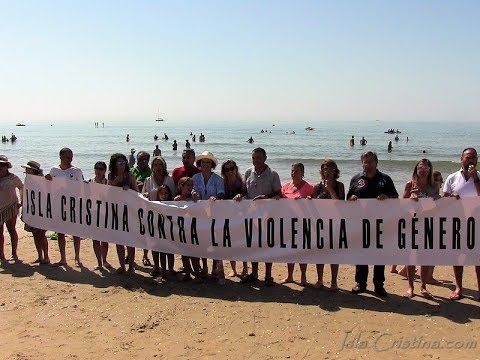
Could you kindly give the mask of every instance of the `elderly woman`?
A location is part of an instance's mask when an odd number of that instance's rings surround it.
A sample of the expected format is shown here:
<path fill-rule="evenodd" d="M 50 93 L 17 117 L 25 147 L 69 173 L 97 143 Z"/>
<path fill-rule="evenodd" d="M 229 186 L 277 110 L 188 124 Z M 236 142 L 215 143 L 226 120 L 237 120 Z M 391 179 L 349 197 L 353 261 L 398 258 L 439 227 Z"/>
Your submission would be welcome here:
<path fill-rule="evenodd" d="M 433 167 L 429 159 L 421 159 L 416 163 L 411 179 L 406 183 L 404 191 L 403 198 L 409 198 L 416 201 L 420 198 L 430 198 L 437 199 L 440 197 L 439 190 L 434 181 L 433 176 Z M 432 294 L 426 289 L 426 286 L 432 271 L 431 266 L 421 266 L 420 274 L 421 284 L 421 288 L 420 292 L 423 297 L 428 298 L 433 298 Z M 415 265 L 406 265 L 407 275 L 409 285 L 404 297 L 411 298 L 414 296 L 414 289 Z"/>
<path fill-rule="evenodd" d="M 286 182 L 282 187 L 281 192 L 283 198 L 294 199 L 306 198 L 311 196 L 313 192 L 313 185 L 303 179 L 304 175 L 304 165 L 301 163 L 294 163 L 291 167 L 291 181 Z M 293 278 L 294 264 L 290 262 L 287 266 L 288 276 L 280 283 L 289 283 L 293 282 Z M 301 274 L 301 285 L 305 286 L 307 283 L 306 274 L 307 264 L 300 264 Z"/>
<path fill-rule="evenodd" d="M 34 239 L 34 243 L 37 251 L 38 257 L 33 263 L 44 264 L 50 264 L 49 254 L 48 243 L 46 236 L 46 231 L 42 229 L 35 228 L 25 223 L 25 230 L 32 233 Z M 38 162 L 32 160 L 20 166 L 25 169 L 27 175 L 43 176 L 43 171 L 40 166 Z"/>
<path fill-rule="evenodd" d="M 234 160 L 228 159 L 222 163 L 221 169 L 221 173 L 224 180 L 224 185 L 225 193 L 224 200 L 231 200 L 238 194 L 242 195 L 246 190 L 245 185 L 239 172 L 238 166 Z M 236 269 L 236 261 L 230 261 L 232 272 L 229 276 L 231 277 L 238 276 Z M 243 262 L 243 267 L 241 275 L 242 277 L 248 275 L 248 267 L 247 262 Z"/>
<path fill-rule="evenodd" d="M 317 199 L 332 199 L 345 200 L 345 191 L 344 184 L 338 180 L 340 172 L 336 163 L 336 162 L 330 159 L 326 159 L 321 165 L 320 170 L 321 181 L 317 184 L 314 187 L 312 198 Z M 330 286 L 332 290 L 337 290 L 338 286 L 337 281 L 339 265 L 337 264 L 331 264 L 331 284 Z M 315 287 L 320 288 L 324 288 L 323 281 L 324 264 L 316 264 L 317 274 L 317 282 Z"/>
<path fill-rule="evenodd" d="M 151 168 L 152 172 L 150 176 L 145 179 L 142 190 L 143 195 L 150 200 L 156 200 L 156 189 L 161 185 L 167 185 L 169 188 L 173 197 L 176 195 L 175 186 L 173 179 L 169 175 L 167 169 L 167 165 L 165 159 L 161 156 L 153 156 L 151 163 Z M 152 266 L 150 261 L 148 257 L 148 250 L 144 249 L 144 252 L 142 262 L 144 266 Z M 157 271 L 152 271 L 157 275 Z"/>
<path fill-rule="evenodd" d="M 200 200 L 210 200 L 214 201 L 218 199 L 223 199 L 225 194 L 224 183 L 224 179 L 219 175 L 213 172 L 218 163 L 218 159 L 209 151 L 205 151 L 196 157 L 196 163 L 197 167 L 201 167 L 201 172 L 196 174 L 192 177 L 195 192 L 197 193 Z M 223 261 L 215 260 L 213 262 L 212 277 L 219 277 L 221 284 L 224 280 Z M 207 275 L 208 272 L 207 259 L 202 258 L 202 272 Z"/>
<path fill-rule="evenodd" d="M 5 155 L 0 155 L 0 227 L 0 262 L 4 262 L 7 261 L 4 250 L 4 224 L 5 224 L 10 235 L 11 243 L 11 260 L 17 262 L 18 260 L 17 252 L 18 240 L 18 235 L 15 228 L 18 214 L 18 210 L 21 205 L 18 200 L 16 189 L 20 190 L 20 196 L 23 197 L 23 184 L 19 177 L 9 172 L 8 169 L 12 168 L 12 164 Z"/>
<path fill-rule="evenodd" d="M 119 153 L 115 153 L 110 158 L 108 179 L 107 184 L 113 186 L 120 187 L 126 190 L 131 189 L 138 192 L 139 190 L 135 176 L 131 174 L 126 156 Z M 118 274 L 124 274 L 126 271 L 125 246 L 116 244 L 116 247 L 120 265 L 120 267 L 117 271 Z M 127 246 L 128 260 L 129 266 L 128 273 L 134 273 L 135 248 Z"/>

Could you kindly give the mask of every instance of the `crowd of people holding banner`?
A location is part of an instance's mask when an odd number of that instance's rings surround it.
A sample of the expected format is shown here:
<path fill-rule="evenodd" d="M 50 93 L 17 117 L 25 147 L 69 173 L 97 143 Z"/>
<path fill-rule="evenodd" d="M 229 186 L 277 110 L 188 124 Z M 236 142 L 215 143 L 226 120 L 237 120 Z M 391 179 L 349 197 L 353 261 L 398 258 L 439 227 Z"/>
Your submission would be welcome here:
<path fill-rule="evenodd" d="M 161 156 L 153 156 L 151 162 L 149 153 L 145 151 L 138 152 L 135 166 L 130 167 L 126 155 L 118 153 L 111 155 L 109 163 L 99 161 L 94 165 L 95 177 L 86 181 L 80 169 L 72 165 L 73 153 L 70 148 L 62 148 L 59 153 L 60 164 L 52 167 L 45 176 L 38 162 L 31 160 L 22 165 L 28 175 L 44 176 L 48 180 L 58 177 L 78 181 L 85 181 L 141 192 L 147 198 L 152 201 L 242 200 L 249 199 L 253 201 L 270 198 L 306 199 L 335 199 L 353 201 L 360 199 L 376 199 L 399 198 L 398 193 L 390 176 L 378 170 L 378 155 L 370 151 L 361 155 L 363 171 L 352 178 L 347 192 L 343 183 L 338 180 L 340 171 L 334 160 L 327 159 L 321 163 L 319 183 L 312 184 L 304 179 L 304 165 L 298 161 L 291 166 L 291 180 L 282 185 L 278 173 L 266 164 L 267 154 L 263 148 L 254 148 L 251 153 L 252 165 L 242 176 L 235 161 L 229 158 L 221 164 L 219 173 L 214 171 L 220 163 L 211 151 L 206 151 L 197 156 L 191 147 L 182 151 L 182 166 L 175 168 L 170 175 L 165 159 Z M 420 159 L 415 165 L 411 179 L 405 185 L 403 197 L 412 199 L 427 198 L 437 199 L 441 196 L 469 197 L 480 195 L 480 173 L 476 168 L 478 157 L 475 148 L 466 148 L 461 155 L 461 169 L 448 176 L 442 189 L 442 174 L 434 171 L 432 163 L 427 159 Z M 17 189 L 22 196 L 23 184 L 19 177 L 9 172 L 12 165 L 6 156 L 0 154 L 0 263 L 17 262 L 18 235 L 15 228 L 22 199 L 17 199 Z M 151 276 L 163 278 L 178 278 L 184 281 L 206 278 L 209 274 L 207 259 L 189 257 L 182 254 L 182 268 L 175 271 L 173 254 L 152 251 L 153 264 L 149 261 L 148 249 L 143 249 L 142 265 L 152 267 Z M 50 264 L 46 229 L 37 229 L 25 223 L 25 230 L 32 233 L 38 257 L 33 263 Z M 135 273 L 135 248 L 116 245 L 119 265 L 116 274 Z M 237 272 L 237 263 L 230 260 L 231 276 L 241 276 L 241 283 L 252 283 L 259 280 L 258 262 L 251 263 L 250 271 L 247 263 L 243 262 L 241 272 Z M 92 239 L 94 252 L 97 260 L 97 270 L 114 269 L 107 260 L 109 244 L 101 239 Z M 355 282 L 351 293 L 358 294 L 367 290 L 368 265 L 356 264 Z M 427 289 L 427 284 L 434 283 L 433 266 L 420 266 L 420 295 L 426 298 L 434 297 Z M 381 297 L 388 296 L 384 287 L 385 277 L 385 265 L 373 265 L 374 292 Z M 462 285 L 463 267 L 454 265 L 455 289 L 449 299 L 458 300 L 463 297 Z M 55 233 L 49 237 L 58 239 L 60 260 L 52 266 L 67 266 L 65 234 Z M 410 265 L 401 270 L 408 279 L 408 288 L 404 296 L 411 299 L 414 295 L 415 266 Z M 225 273 L 222 260 L 214 259 L 210 276 L 225 284 Z M 83 267 L 80 257 L 81 239 L 74 235 L 75 266 Z M 272 263 L 265 263 L 264 285 L 269 286 L 274 284 L 272 273 Z M 5 255 L 4 225 L 10 235 L 12 256 L 8 261 Z M 318 288 L 324 288 L 323 276 L 324 264 L 316 264 L 317 279 L 314 286 Z M 337 279 L 339 264 L 331 264 L 331 290 L 338 289 Z M 294 264 L 287 264 L 287 273 L 282 283 L 293 282 Z M 301 272 L 300 284 L 307 285 L 306 264 L 299 264 Z M 476 271 L 480 301 L 480 266 L 475 266 Z M 397 272 L 395 264 L 390 272 Z"/>

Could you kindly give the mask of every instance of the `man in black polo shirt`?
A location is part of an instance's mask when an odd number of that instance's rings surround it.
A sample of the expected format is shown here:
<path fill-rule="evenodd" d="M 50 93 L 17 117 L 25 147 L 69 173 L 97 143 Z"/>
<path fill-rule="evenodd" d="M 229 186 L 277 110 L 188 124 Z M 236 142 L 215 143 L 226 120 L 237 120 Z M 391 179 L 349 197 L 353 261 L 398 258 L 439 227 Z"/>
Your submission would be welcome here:
<path fill-rule="evenodd" d="M 370 151 L 363 154 L 361 157 L 363 172 L 356 175 L 351 179 L 350 186 L 347 196 L 347 200 L 354 201 L 358 199 L 374 199 L 383 200 L 389 198 L 399 198 L 391 177 L 377 170 L 378 160 L 376 153 Z M 357 294 L 366 291 L 367 285 L 368 269 L 368 265 L 356 265 L 355 279 L 356 283 L 352 289 L 352 293 Z M 373 280 L 375 293 L 383 297 L 388 295 L 384 287 L 385 275 L 384 276 L 385 265 L 374 265 L 374 275 Z"/>

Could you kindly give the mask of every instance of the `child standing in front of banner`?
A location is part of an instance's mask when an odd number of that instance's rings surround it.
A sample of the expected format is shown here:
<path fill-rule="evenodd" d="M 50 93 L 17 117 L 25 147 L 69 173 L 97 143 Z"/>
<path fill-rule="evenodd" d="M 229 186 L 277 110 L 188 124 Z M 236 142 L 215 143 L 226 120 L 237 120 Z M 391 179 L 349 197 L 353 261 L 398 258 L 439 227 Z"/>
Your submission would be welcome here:
<path fill-rule="evenodd" d="M 193 191 L 193 182 L 192 178 L 188 177 L 182 177 L 178 182 L 178 195 L 173 199 L 176 201 L 198 201 L 198 194 Z M 184 274 L 181 281 L 187 281 L 191 280 L 192 272 L 196 279 L 200 274 L 200 259 L 197 257 L 189 257 L 182 254 L 182 261 L 184 270 Z"/>
<path fill-rule="evenodd" d="M 156 277 L 160 275 L 162 279 L 167 279 L 167 257 L 168 259 L 168 272 L 171 276 L 175 274 L 174 265 L 174 254 L 167 253 L 155 251 L 152 251 L 152 255 L 154 263 L 154 268 L 151 273 L 152 277 Z M 162 184 L 156 189 L 152 190 L 149 194 L 149 199 L 155 201 L 172 201 L 173 199 L 171 191 L 169 186 Z"/>
<path fill-rule="evenodd" d="M 107 257 L 109 244 L 106 242 L 92 239 L 94 252 L 97 260 L 97 265 L 94 270 L 102 270 L 105 268 L 109 269 L 113 269 L 112 265 L 108 264 Z M 94 164 L 95 177 L 89 180 L 89 182 L 99 184 L 106 185 L 108 181 L 105 175 L 107 170 L 107 166 L 105 162 L 99 161 Z"/>

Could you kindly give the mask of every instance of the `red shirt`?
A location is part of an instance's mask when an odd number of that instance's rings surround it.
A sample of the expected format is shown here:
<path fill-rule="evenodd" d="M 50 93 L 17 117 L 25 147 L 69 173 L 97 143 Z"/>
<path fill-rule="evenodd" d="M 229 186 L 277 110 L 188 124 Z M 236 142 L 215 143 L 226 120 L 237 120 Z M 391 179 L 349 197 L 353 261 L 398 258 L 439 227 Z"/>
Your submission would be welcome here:
<path fill-rule="evenodd" d="M 202 171 L 199 168 L 195 167 L 189 168 L 189 170 L 187 170 L 183 165 L 182 167 L 178 167 L 174 169 L 172 173 L 172 177 L 176 186 L 178 185 L 178 181 L 183 177 L 194 177 L 192 176 Z"/>

